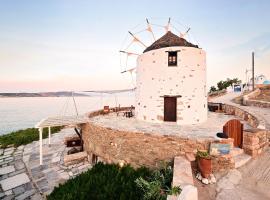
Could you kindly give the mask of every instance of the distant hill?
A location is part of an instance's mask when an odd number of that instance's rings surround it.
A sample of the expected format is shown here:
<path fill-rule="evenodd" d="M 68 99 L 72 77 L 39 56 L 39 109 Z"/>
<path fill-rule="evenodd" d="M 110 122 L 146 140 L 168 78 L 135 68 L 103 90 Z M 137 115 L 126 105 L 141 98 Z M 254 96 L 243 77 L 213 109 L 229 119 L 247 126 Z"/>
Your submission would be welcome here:
<path fill-rule="evenodd" d="M 71 96 L 71 92 L 62 91 L 60 92 L 48 92 L 32 93 L 0 93 L 0 97 L 64 97 Z M 74 96 L 89 96 L 89 95 L 78 93 L 73 93 Z"/>

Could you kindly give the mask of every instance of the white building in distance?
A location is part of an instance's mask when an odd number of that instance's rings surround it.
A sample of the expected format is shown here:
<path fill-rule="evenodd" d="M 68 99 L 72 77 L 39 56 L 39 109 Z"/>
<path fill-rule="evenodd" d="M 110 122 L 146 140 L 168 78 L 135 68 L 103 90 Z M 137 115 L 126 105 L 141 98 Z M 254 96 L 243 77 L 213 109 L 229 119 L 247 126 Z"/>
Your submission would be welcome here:
<path fill-rule="evenodd" d="M 188 42 L 169 31 L 167 33 L 144 50 L 144 53 L 138 57 L 137 61 L 136 102 L 136 119 L 152 122 L 162 122 L 167 121 L 176 122 L 180 125 L 197 124 L 207 120 L 207 102 L 206 79 L 206 53 L 199 47 Z"/>

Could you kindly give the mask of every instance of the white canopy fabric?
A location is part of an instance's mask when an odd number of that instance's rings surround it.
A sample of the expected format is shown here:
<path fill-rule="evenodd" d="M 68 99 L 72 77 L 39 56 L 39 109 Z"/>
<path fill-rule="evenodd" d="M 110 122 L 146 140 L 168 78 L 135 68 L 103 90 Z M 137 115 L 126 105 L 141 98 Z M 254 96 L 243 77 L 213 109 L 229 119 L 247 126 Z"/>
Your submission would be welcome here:
<path fill-rule="evenodd" d="M 75 116 L 67 116 L 49 117 L 45 119 L 44 119 L 37 123 L 35 127 L 39 129 L 39 134 L 40 152 L 40 165 L 44 164 L 43 163 L 42 146 L 43 131 L 43 128 L 48 128 L 48 136 L 49 144 L 50 146 L 51 134 L 51 127 L 64 126 L 73 126 L 86 123 L 88 122 L 88 117 L 84 115 L 77 115 Z"/>
<path fill-rule="evenodd" d="M 80 115 L 76 116 L 67 116 L 49 117 L 47 118 L 42 120 L 38 123 L 37 123 L 35 127 L 38 128 L 55 127 L 59 126 L 76 125 L 85 123 L 89 120 L 88 119 L 85 115 Z"/>

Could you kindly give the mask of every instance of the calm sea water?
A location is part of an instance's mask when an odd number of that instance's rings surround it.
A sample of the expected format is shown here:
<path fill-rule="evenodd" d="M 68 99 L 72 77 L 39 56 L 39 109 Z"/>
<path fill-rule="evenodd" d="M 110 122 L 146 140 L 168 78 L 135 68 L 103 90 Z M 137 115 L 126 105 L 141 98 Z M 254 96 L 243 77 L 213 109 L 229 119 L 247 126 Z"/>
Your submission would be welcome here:
<path fill-rule="evenodd" d="M 0 98 L 0 135 L 8 133 L 16 130 L 34 127 L 36 123 L 40 121 L 40 120 L 49 116 L 70 115 L 75 115 L 76 113 L 74 105 L 72 98 L 68 97 L 22 97 L 18 98 Z M 108 105 L 114 107 L 117 105 L 126 106 L 135 105 L 135 98 L 134 93 L 120 93 L 122 94 L 110 95 L 103 95 L 92 97 L 75 97 L 75 99 L 79 114 L 83 114 L 97 109 L 103 108 L 104 105 Z"/>

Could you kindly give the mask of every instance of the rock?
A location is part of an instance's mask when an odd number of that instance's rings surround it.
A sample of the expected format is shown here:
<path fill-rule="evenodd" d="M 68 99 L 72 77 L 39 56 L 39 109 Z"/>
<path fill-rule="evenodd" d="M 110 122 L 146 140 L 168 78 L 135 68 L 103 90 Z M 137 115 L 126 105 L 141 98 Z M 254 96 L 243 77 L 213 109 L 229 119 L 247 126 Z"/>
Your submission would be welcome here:
<path fill-rule="evenodd" d="M 202 177 L 200 173 L 198 173 L 196 177 L 198 180 L 202 180 Z"/>
<path fill-rule="evenodd" d="M 209 180 L 207 178 L 203 178 L 202 181 L 202 183 L 207 184 L 205 185 L 209 184 Z"/>
<path fill-rule="evenodd" d="M 210 174 L 210 179 L 211 183 L 216 183 L 216 179 L 214 175 L 212 174 Z"/>
<path fill-rule="evenodd" d="M 73 172 L 69 171 L 71 172 L 68 172 L 69 176 L 73 177 L 71 176 L 73 176 Z"/>

